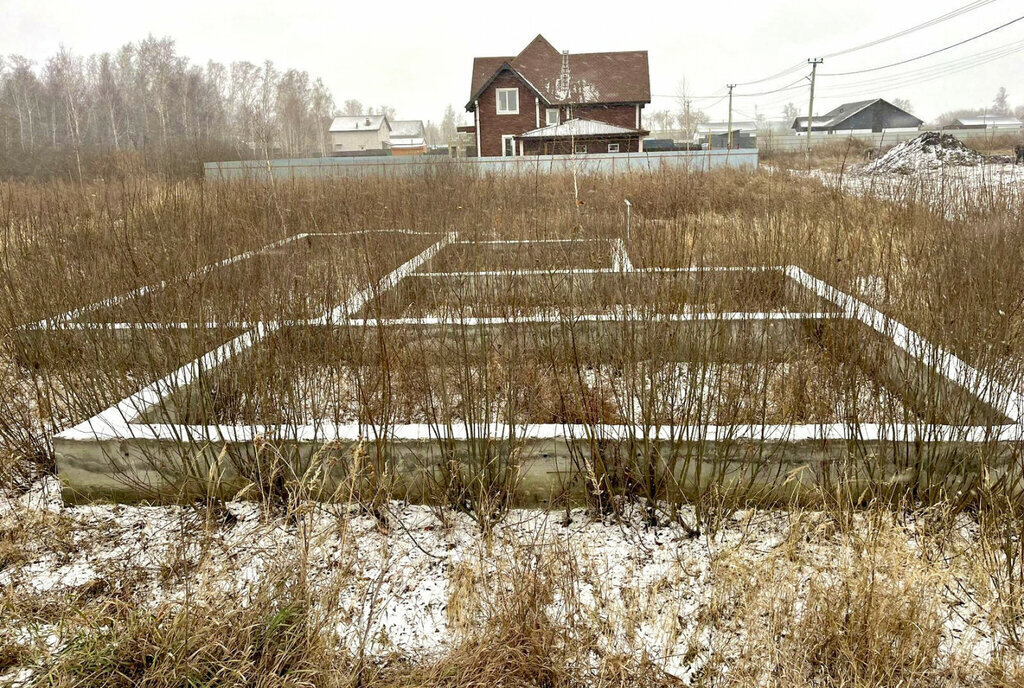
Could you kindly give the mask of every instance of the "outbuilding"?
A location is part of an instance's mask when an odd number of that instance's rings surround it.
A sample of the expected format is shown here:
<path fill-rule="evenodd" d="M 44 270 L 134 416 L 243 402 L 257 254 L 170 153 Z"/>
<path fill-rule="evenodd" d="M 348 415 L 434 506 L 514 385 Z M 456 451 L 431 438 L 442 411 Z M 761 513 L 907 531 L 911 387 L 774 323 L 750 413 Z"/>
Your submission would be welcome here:
<path fill-rule="evenodd" d="M 835 108 L 822 116 L 814 116 L 811 120 L 811 131 L 829 134 L 878 133 L 885 131 L 917 131 L 924 121 L 881 98 L 876 99 L 846 103 Z M 808 129 L 807 124 L 807 117 L 797 117 L 791 126 L 796 134 L 806 134 Z"/>
<path fill-rule="evenodd" d="M 956 120 L 949 128 L 958 129 L 978 129 L 1012 131 L 1018 131 L 1024 128 L 1024 124 L 1018 119 L 1012 116 L 992 115 L 978 115 L 971 117 L 963 117 Z"/>

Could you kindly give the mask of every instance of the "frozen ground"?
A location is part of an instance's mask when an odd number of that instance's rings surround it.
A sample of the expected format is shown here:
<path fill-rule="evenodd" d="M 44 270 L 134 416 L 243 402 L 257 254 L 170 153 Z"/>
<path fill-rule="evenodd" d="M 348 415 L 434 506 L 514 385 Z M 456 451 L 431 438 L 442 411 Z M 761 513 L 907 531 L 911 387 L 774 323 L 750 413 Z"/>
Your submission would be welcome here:
<path fill-rule="evenodd" d="M 969 148 L 953 136 L 926 131 L 916 138 L 900 143 L 878 158 L 866 164 L 853 165 L 840 172 L 814 170 L 809 174 L 820 179 L 828 186 L 856 194 L 870 194 L 887 200 L 920 202 L 952 218 L 958 216 L 962 209 L 980 199 L 996 204 L 1005 204 L 1017 201 L 1024 190 L 1024 165 L 1015 165 L 1000 156 L 985 156 Z"/>
<path fill-rule="evenodd" d="M 0 530 L 6 550 L 0 572 L 0 639 L 18 638 L 52 657 L 74 642 L 78 633 L 73 613 L 32 616 L 24 608 L 57 610 L 102 595 L 126 596 L 143 609 L 182 604 L 199 589 L 219 590 L 245 603 L 273 571 L 302 570 L 314 584 L 337 595 L 337 643 L 382 659 L 396 655 L 420 660 L 441 657 L 482 625 L 506 595 L 514 595 L 525 568 L 550 578 L 554 592 L 545 609 L 555 622 L 586 628 L 603 652 L 642 656 L 687 683 L 710 661 L 727 661 L 750 651 L 749 643 L 766 642 L 773 618 L 751 609 L 776 609 L 786 599 L 797 611 L 808 588 L 852 572 L 883 541 L 890 558 L 872 565 L 872 575 L 894 587 L 928 581 L 932 604 L 943 627 L 943 653 L 972 662 L 989 663 L 1001 636 L 968 568 L 960 568 L 977 537 L 977 527 L 967 518 L 941 531 L 946 555 L 931 562 L 933 540 L 915 519 L 880 529 L 855 515 L 853 529 L 844 533 L 832 516 L 811 512 L 713 512 L 704 526 L 718 519 L 721 527 L 696 536 L 676 522 L 650 528 L 638 515 L 616 522 L 596 519 L 577 509 L 571 512 L 512 511 L 487 538 L 468 515 L 394 502 L 387 505 L 387 528 L 374 518 L 344 506 L 310 505 L 286 519 L 270 516 L 251 502 L 234 502 L 213 521 L 199 508 L 115 505 L 63 506 L 56 481 L 48 478 L 26 493 L 0 501 Z M 6 679 L 29 679 L 35 668 L 10 666 Z M 695 513 L 684 508 L 683 521 L 695 524 Z M 909 573 L 919 569 L 927 574 L 919 579 Z"/>
<path fill-rule="evenodd" d="M 871 172 L 860 166 L 854 166 L 842 173 L 819 170 L 812 171 L 811 175 L 820 179 L 828 186 L 859 195 L 868 194 L 887 200 L 917 200 L 946 210 L 952 216 L 969 201 L 977 200 L 978 194 L 989 194 L 994 202 L 1006 203 L 1019 198 L 1024 190 L 1024 166 L 1005 163 L 988 163 L 968 166 L 941 166 L 919 170 L 912 174 L 892 172 Z"/>

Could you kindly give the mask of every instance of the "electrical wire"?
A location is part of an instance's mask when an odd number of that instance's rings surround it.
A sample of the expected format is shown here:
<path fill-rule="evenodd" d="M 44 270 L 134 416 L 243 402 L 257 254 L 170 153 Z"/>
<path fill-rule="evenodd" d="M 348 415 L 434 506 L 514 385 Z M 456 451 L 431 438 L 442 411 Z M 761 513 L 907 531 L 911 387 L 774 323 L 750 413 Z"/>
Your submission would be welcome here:
<path fill-rule="evenodd" d="M 877 71 L 905 64 L 929 57 L 965 44 L 995 32 L 1024 20 L 1024 14 L 1010 21 L 981 33 L 942 48 L 920 55 L 893 63 L 870 68 L 845 72 L 829 73 L 820 73 L 821 76 L 833 77 L 853 75 Z"/>
<path fill-rule="evenodd" d="M 674 95 L 658 94 L 652 94 L 651 98 L 670 98 L 676 100 L 712 100 L 721 98 L 724 95 L 720 93 L 715 95 L 701 96 L 682 95 L 678 94 Z"/>
<path fill-rule="evenodd" d="M 784 70 L 763 78 L 745 82 L 739 82 L 734 85 L 739 86 L 743 86 L 752 85 L 769 81 L 786 76 L 802 68 L 806 65 L 806 62 L 801 61 Z"/>
<path fill-rule="evenodd" d="M 990 4 L 996 0 L 975 0 L 975 1 L 938 17 L 931 19 L 909 28 L 875 40 L 849 48 L 824 55 L 823 58 L 831 58 L 847 54 L 885 43 L 938 24 L 966 13 Z"/>
<path fill-rule="evenodd" d="M 966 5 L 916 25 L 887 36 L 841 50 L 826 54 L 822 58 L 831 58 L 855 52 L 891 41 L 957 17 L 990 4 L 997 0 L 975 0 Z M 801 61 L 781 71 L 766 77 L 749 81 L 736 83 L 735 86 L 747 86 L 774 80 L 790 74 L 806 66 L 806 61 Z"/>
<path fill-rule="evenodd" d="M 929 82 L 984 65 L 1000 59 L 1024 52 L 1024 40 L 1020 40 L 946 62 L 893 75 L 833 86 L 821 86 L 817 94 L 822 98 L 847 99 L 862 96 L 870 91 L 892 90 L 906 86 Z M 772 99 L 767 102 L 761 101 L 756 103 L 759 108 L 770 111 L 786 103 L 788 99 Z"/>
<path fill-rule="evenodd" d="M 928 81 L 976 67 L 1024 50 L 1024 41 L 1021 41 L 910 72 L 823 88 L 820 97 L 838 97 L 838 93 L 852 93 L 868 89 L 893 88 L 909 84 Z M 837 57 L 888 42 L 952 19 L 995 2 L 997 0 L 975 0 L 966 5 L 911 27 L 878 39 L 842 50 L 826 54 L 825 58 Z M 828 73 L 818 72 L 821 77 L 838 77 L 875 72 L 911 63 L 955 48 L 996 32 L 1024 20 L 1022 16 L 988 30 L 939 49 L 901 61 L 870 68 L 845 72 Z M 764 96 L 802 90 L 808 77 L 802 76 L 797 80 L 778 88 L 752 93 L 733 93 L 733 98 L 763 98 Z M 706 96 L 652 95 L 652 98 L 668 98 L 690 100 L 715 100 L 704 109 L 712 109 L 728 97 L 726 93 Z M 756 84 L 776 79 L 806 67 L 806 62 L 801 62 L 765 78 L 734 84 L 738 86 Z M 786 103 L 787 99 L 772 100 L 766 109 Z"/>
<path fill-rule="evenodd" d="M 1019 40 L 1004 45 L 945 62 L 887 76 L 840 84 L 833 87 L 825 86 L 823 91 L 875 88 L 884 88 L 913 83 L 917 80 L 944 76 L 985 64 L 1022 51 L 1024 47 L 1024 40 Z"/>

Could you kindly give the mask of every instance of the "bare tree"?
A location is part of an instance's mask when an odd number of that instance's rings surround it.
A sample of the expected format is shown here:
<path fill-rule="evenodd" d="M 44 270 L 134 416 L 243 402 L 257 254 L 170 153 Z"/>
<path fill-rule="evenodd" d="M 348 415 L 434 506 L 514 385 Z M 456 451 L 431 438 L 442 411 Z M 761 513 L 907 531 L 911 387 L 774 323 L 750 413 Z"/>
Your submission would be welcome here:
<path fill-rule="evenodd" d="M 676 85 L 676 98 L 678 105 L 678 112 L 675 119 L 685 138 L 688 139 L 692 137 L 698 125 L 709 122 L 707 114 L 694 106 L 685 76 Z"/>
<path fill-rule="evenodd" d="M 188 150 L 198 157 L 225 144 L 239 146 L 239 155 L 327 152 L 326 133 L 335 103 L 324 83 L 297 69 L 280 72 L 269 61 L 261 66 L 239 61 L 228 66 L 210 61 L 203 68 L 177 53 L 173 39 L 149 36 L 140 42 L 126 44 L 119 49 L 82 58 L 62 49 L 40 67 L 16 54 L 0 58 L 0 160 L 10 161 L 12 153 L 31 153 L 44 149 L 73 149 L 79 169 L 84 148 L 117 150 L 153 147 L 163 150 Z M 346 107 L 363 115 L 363 106 L 356 101 L 347 101 Z M 393 109 L 383 106 L 381 110 L 393 117 Z"/>
<path fill-rule="evenodd" d="M 913 113 L 913 107 L 909 99 L 901 98 L 896 98 L 891 102 L 894 106 L 909 113 Z"/>
<path fill-rule="evenodd" d="M 450 103 L 446 108 L 440 126 L 440 136 L 444 143 L 449 144 L 456 140 L 457 136 L 457 128 L 459 125 L 459 118 L 454 107 Z"/>
<path fill-rule="evenodd" d="M 1001 86 L 997 92 L 993 100 L 993 113 L 1000 115 L 1007 115 L 1009 111 L 1008 94 L 1006 88 Z"/>
<path fill-rule="evenodd" d="M 334 108 L 334 100 L 329 91 L 320 78 L 314 82 L 311 97 L 310 106 L 314 124 L 317 144 L 322 156 L 326 156 L 328 151 L 328 133 Z"/>
<path fill-rule="evenodd" d="M 395 108 L 386 105 L 382 105 L 376 108 L 370 107 L 367 114 L 383 115 L 392 121 L 395 118 L 396 114 Z"/>

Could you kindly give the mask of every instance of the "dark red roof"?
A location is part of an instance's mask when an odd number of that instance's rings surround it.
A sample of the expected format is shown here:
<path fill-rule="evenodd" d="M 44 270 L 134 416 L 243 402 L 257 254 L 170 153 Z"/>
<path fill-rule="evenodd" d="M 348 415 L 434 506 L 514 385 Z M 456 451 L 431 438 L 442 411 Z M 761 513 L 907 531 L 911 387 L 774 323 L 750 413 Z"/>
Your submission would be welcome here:
<path fill-rule="evenodd" d="M 561 81 L 562 56 L 543 36 L 539 35 L 515 57 L 480 57 L 474 59 L 470 102 L 468 108 L 505 65 L 531 85 L 548 104 L 650 103 L 650 83 L 647 51 L 612 52 L 568 54 L 568 82 Z"/>

